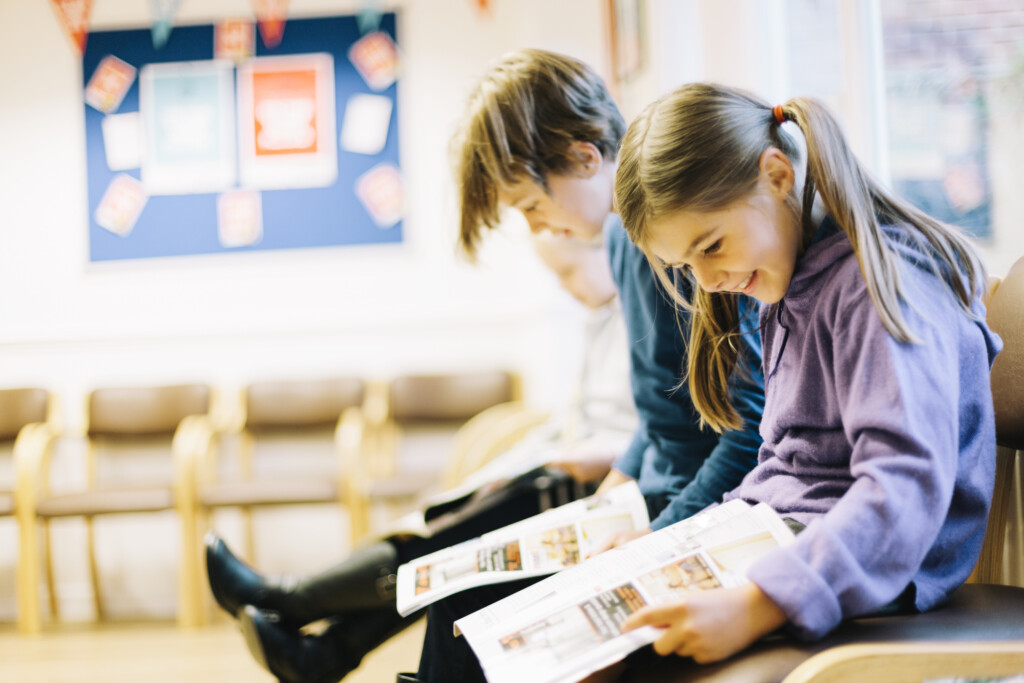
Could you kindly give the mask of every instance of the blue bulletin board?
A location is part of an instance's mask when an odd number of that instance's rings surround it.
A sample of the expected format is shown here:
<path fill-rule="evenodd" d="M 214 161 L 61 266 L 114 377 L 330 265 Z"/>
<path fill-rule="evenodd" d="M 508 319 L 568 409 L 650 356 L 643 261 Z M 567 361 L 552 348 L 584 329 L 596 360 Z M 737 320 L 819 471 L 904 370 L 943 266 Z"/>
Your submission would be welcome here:
<path fill-rule="evenodd" d="M 90 32 L 82 61 L 84 89 L 104 59 L 111 55 L 137 70 L 119 105 L 96 108 L 87 88 L 84 108 L 89 214 L 89 259 L 93 262 L 189 255 L 401 242 L 402 236 L 397 89 L 393 78 L 381 80 L 355 63 L 349 49 L 363 37 L 354 16 L 288 19 L 280 44 L 269 50 L 254 27 L 254 60 L 214 61 L 214 25 L 175 26 L 163 48 L 155 49 L 150 29 Z M 322 98 L 333 104 L 333 123 L 317 109 L 323 135 L 319 135 L 319 168 L 306 179 L 292 169 L 270 166 L 248 174 L 244 149 L 254 131 L 246 131 L 243 101 L 246 63 L 263 64 L 276 61 L 261 58 L 294 55 L 315 58 L 332 69 L 333 93 Z M 208 97 L 216 90 L 233 98 L 217 115 L 218 165 L 194 159 L 195 173 L 186 166 L 172 169 L 171 181 L 157 173 L 156 161 L 168 138 L 151 141 L 160 119 L 151 115 L 169 88 L 155 77 L 168 68 L 179 76 L 169 97 Z M 226 220 L 225 215 L 225 196 L 255 198 L 256 224 L 260 231 L 238 239 L 225 231 Z M 188 106 L 180 106 L 166 121 L 180 129 L 184 121 L 195 121 L 202 132 L 184 137 L 184 147 L 210 142 L 210 115 L 188 116 Z M 111 208 L 125 205 L 111 202 L 115 182 L 138 188 L 140 211 L 129 210 L 130 217 L 122 222 L 111 218 Z M 354 137 L 345 124 L 366 125 L 368 115 L 376 142 L 347 144 Z M 389 12 L 383 16 L 378 31 L 395 43 L 395 15 Z M 139 140 L 138 164 L 114 153 L 118 139 L 124 149 Z M 361 108 L 357 117 L 351 107 L 353 98 L 373 106 Z M 196 68 L 192 81 L 180 78 L 181 68 Z M 131 121 L 138 132 L 126 134 L 122 124 Z M 121 125 L 118 138 L 110 123 Z"/>

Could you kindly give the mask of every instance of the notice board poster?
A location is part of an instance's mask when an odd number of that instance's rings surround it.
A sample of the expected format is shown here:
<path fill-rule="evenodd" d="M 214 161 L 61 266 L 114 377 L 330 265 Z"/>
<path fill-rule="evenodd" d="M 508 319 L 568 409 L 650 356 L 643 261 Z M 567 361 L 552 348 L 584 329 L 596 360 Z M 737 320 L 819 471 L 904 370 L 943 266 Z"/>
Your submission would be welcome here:
<path fill-rule="evenodd" d="M 394 13 L 386 13 L 377 30 L 362 35 L 355 16 L 288 18 L 281 43 L 269 50 L 251 21 L 227 20 L 214 25 L 176 25 L 162 49 L 154 48 L 151 29 L 91 31 L 82 62 L 89 215 L 89 259 L 95 262 L 237 252 L 395 243 L 403 241 L 404 192 L 399 153 L 397 81 L 400 67 Z"/>

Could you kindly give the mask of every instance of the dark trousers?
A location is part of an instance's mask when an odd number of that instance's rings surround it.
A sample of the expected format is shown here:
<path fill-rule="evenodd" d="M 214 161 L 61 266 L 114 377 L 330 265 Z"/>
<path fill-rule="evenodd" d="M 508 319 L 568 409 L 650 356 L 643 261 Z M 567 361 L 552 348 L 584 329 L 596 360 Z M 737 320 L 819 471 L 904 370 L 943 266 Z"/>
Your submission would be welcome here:
<path fill-rule="evenodd" d="M 444 506 L 443 510 L 428 509 L 425 516 L 429 524 L 435 527 L 430 537 L 409 536 L 389 539 L 396 548 L 400 564 L 477 537 L 483 534 L 531 517 L 555 505 L 560 505 L 573 499 L 578 491 L 571 479 L 563 474 L 545 472 L 537 476 L 521 477 L 478 499 L 474 498 L 449 506 Z"/>

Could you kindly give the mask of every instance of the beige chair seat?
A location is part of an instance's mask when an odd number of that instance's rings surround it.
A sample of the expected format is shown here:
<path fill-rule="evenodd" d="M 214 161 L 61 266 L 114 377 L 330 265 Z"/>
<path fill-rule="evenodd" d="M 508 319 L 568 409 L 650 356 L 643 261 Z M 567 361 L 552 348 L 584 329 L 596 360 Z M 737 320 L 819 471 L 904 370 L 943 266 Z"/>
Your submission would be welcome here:
<path fill-rule="evenodd" d="M 342 497 L 337 482 L 326 476 L 322 478 L 307 478 L 216 482 L 208 484 L 201 489 L 199 496 L 199 504 L 204 507 L 263 506 L 339 502 Z"/>
<path fill-rule="evenodd" d="M 14 514 L 14 496 L 12 492 L 4 491 L 0 491 L 0 516 L 9 516 Z"/>
<path fill-rule="evenodd" d="M 816 654 L 837 646 L 878 642 L 977 641 L 1024 641 L 1024 589 L 1012 586 L 971 584 L 957 590 L 946 605 L 924 614 L 871 617 L 849 620 L 821 641 L 806 643 L 784 635 L 766 638 L 726 661 L 710 665 L 701 665 L 677 656 L 660 657 L 648 648 L 632 658 L 627 673 L 619 683 L 764 683 L 784 680 L 796 667 Z"/>
<path fill-rule="evenodd" d="M 154 512 L 172 509 L 174 505 L 172 489 L 168 487 L 142 487 L 129 489 L 98 489 L 54 495 L 37 502 L 36 513 L 38 517 L 49 518 L 142 512 Z"/>

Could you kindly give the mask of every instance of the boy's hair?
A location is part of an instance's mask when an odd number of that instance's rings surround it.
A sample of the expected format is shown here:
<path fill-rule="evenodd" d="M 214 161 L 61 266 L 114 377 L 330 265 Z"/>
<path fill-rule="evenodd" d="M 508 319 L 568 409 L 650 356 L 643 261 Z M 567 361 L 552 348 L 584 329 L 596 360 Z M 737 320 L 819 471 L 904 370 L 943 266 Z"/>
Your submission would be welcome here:
<path fill-rule="evenodd" d="M 679 210 L 702 212 L 718 210 L 749 195 L 758 181 L 760 155 L 771 146 L 780 149 L 794 162 L 800 154 L 794 139 L 785 132 L 768 104 L 747 93 L 722 86 L 697 83 L 683 86 L 648 106 L 631 125 L 622 143 L 615 187 L 616 204 L 631 239 L 644 251 L 664 282 L 670 277 L 647 246 L 649 224 Z M 816 192 L 829 214 L 849 238 L 874 305 L 887 329 L 900 342 L 916 341 L 899 307 L 904 295 L 900 279 L 900 256 L 888 242 L 879 223 L 908 225 L 908 238 L 917 245 L 930 269 L 948 286 L 962 308 L 970 314 L 971 300 L 980 293 L 985 271 L 974 249 L 958 230 L 934 219 L 887 191 L 862 167 L 846 143 L 839 126 L 823 104 L 810 98 L 795 98 L 782 105 L 782 116 L 799 127 L 807 143 L 807 172 L 801 201 L 793 194 L 789 199 L 790 208 L 801 219 L 802 251 L 809 245 L 818 227 L 810 218 Z M 729 402 L 727 382 L 736 364 L 737 294 L 710 293 L 695 285 L 691 302 L 675 295 L 676 303 L 693 311 L 686 372 L 693 401 L 704 423 L 719 431 L 739 425 L 739 416 Z"/>
<path fill-rule="evenodd" d="M 526 49 L 510 53 L 493 64 L 471 95 L 463 123 L 453 141 L 453 154 L 460 207 L 460 246 L 470 258 L 475 256 L 483 228 L 494 228 L 499 222 L 499 191 L 523 180 L 531 180 L 548 191 L 548 175 L 569 173 L 578 161 L 570 152 L 570 146 L 577 141 L 593 143 L 607 161 L 614 159 L 625 128 L 624 120 L 600 77 L 587 65 L 571 57 L 536 49 Z"/>

